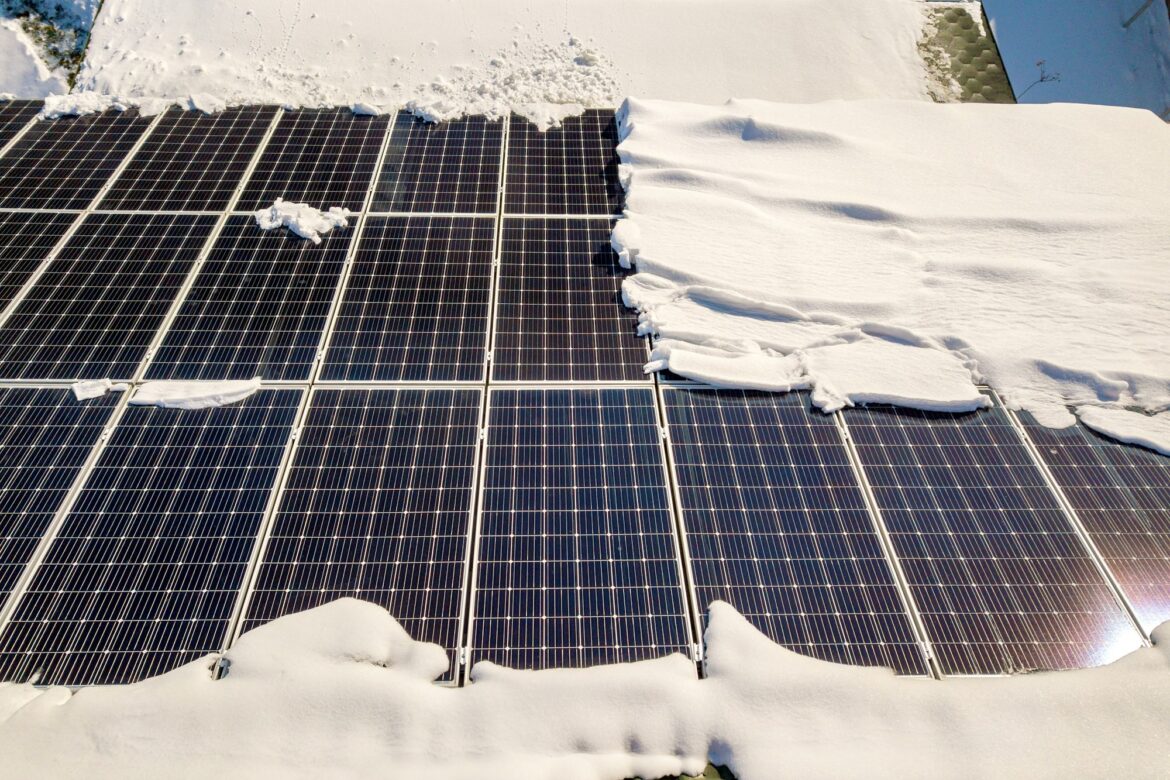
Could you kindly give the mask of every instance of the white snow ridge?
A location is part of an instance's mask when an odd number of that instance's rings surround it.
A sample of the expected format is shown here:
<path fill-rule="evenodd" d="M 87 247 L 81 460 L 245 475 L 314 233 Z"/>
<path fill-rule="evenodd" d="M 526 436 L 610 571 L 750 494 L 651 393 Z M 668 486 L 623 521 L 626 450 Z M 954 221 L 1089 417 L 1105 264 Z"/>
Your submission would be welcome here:
<path fill-rule="evenodd" d="M 278 198 L 271 207 L 255 212 L 255 220 L 262 230 L 271 230 L 286 227 L 292 232 L 317 244 L 322 242 L 321 236 L 330 232 L 335 228 L 349 227 L 348 218 L 353 215 L 347 208 L 333 207 L 323 211 L 303 203 L 295 204 Z"/>
<path fill-rule="evenodd" d="M 183 409 L 190 410 L 223 406 L 239 402 L 247 398 L 260 389 L 262 378 L 257 377 L 247 380 L 203 381 L 165 380 L 146 382 L 139 387 L 130 401 L 131 405 L 147 405 L 162 408 Z"/>

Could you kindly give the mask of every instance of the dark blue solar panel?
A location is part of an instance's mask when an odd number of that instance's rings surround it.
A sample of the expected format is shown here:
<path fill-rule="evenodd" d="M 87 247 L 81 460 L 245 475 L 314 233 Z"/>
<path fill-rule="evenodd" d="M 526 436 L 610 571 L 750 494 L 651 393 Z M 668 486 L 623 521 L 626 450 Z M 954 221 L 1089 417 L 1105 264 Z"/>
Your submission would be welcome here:
<path fill-rule="evenodd" d="M 486 354 L 495 223 L 492 218 L 370 218 L 366 221 L 321 373 L 324 380 L 433 381 L 482 381 Z"/>
<path fill-rule="evenodd" d="M 478 539 L 478 560 L 473 594 L 472 661 L 488 660 L 516 668 L 576 667 L 643 659 L 675 652 L 689 653 L 692 640 L 663 463 L 663 450 L 651 389 L 491 390 L 484 489 Z"/>
<path fill-rule="evenodd" d="M 168 109 L 100 203 L 100 208 L 128 210 L 171 210 L 222 211 L 239 184 L 278 108 L 267 106 L 228 109 L 211 115 L 177 108 Z"/>
<path fill-rule="evenodd" d="M 0 607 L 6 599 L 30 560 L 65 496 L 102 432 L 118 397 L 114 394 L 85 402 L 77 402 L 69 389 L 0 388 Z"/>
<path fill-rule="evenodd" d="M 637 314 L 624 306 L 621 295 L 623 272 L 609 243 L 613 222 L 605 219 L 505 219 L 503 230 L 492 378 L 497 381 L 648 381 L 643 368 L 648 359 L 646 340 L 637 336 Z"/>
<path fill-rule="evenodd" d="M 0 379 L 26 379 L 133 378 L 214 226 L 215 216 L 95 214 L 89 215 L 21 301 L 0 330 Z"/>
<path fill-rule="evenodd" d="M 500 184 L 503 130 L 502 121 L 473 117 L 436 124 L 419 119 L 406 112 L 400 112 L 394 126 L 371 206 L 372 211 L 496 214 Z"/>
<path fill-rule="evenodd" d="M 542 131 L 526 119 L 512 116 L 509 132 L 505 214 L 521 214 L 615 216 L 622 213 L 623 191 L 618 178 L 617 129 L 612 110 L 590 110 L 580 117 L 565 118 L 561 127 Z"/>
<path fill-rule="evenodd" d="M 75 220 L 77 215 L 39 212 L 0 212 L 0 310 L 10 304 Z"/>
<path fill-rule="evenodd" d="M 389 117 L 356 115 L 350 109 L 291 110 L 283 114 L 259 161 L 239 202 L 239 210 L 254 210 L 270 207 L 278 197 L 295 203 L 304 202 L 318 208 L 344 207 L 357 212 L 363 208 L 370 181 L 374 175 L 383 140 L 389 125 Z"/>
<path fill-rule="evenodd" d="M 470 526 L 480 414 L 480 390 L 401 390 L 316 389 L 249 602 L 244 631 L 287 613 L 308 609 L 342 597 L 356 597 L 386 607 L 416 640 L 436 643 L 447 649 L 452 664 L 444 679 L 453 680 L 464 600 L 465 565 Z"/>
<path fill-rule="evenodd" d="M 0 208 L 83 209 L 88 206 L 151 123 L 132 110 L 124 112 L 108 111 L 102 114 L 41 121 L 32 126 L 0 160 Z"/>
<path fill-rule="evenodd" d="M 664 396 L 687 544 L 699 609 L 705 614 L 712 600 L 726 600 L 775 641 L 800 652 L 840 663 L 887 666 L 909 674 L 927 674 L 924 658 L 834 418 L 809 408 L 807 393 L 783 395 L 721 391 L 665 389 Z"/>
<path fill-rule="evenodd" d="M 258 376 L 271 380 L 306 380 L 319 352 L 330 309 L 343 269 L 353 231 L 342 229 L 328 234 L 319 245 L 283 230 L 262 232 L 251 217 L 240 216 L 229 218 L 150 365 L 146 376 L 150 379 L 245 379 Z"/>
<path fill-rule="evenodd" d="M 0 101 L 0 151 L 38 114 L 43 105 L 40 101 Z"/>
<path fill-rule="evenodd" d="M 128 683 L 161 673 L 222 648 L 301 397 L 301 390 L 261 390 L 238 405 L 192 411 L 131 406 L 122 418 L 0 637 L 0 679 L 23 681 L 39 673 L 41 683 L 78 685 Z"/>
<path fill-rule="evenodd" d="M 1135 446 L 1118 443 L 1081 426 L 1058 429 L 1043 427 L 1028 413 L 1020 413 L 1024 426 L 1056 481 L 1121 586 L 1146 632 L 1170 619 L 1170 458 Z"/>
<path fill-rule="evenodd" d="M 1140 646 L 1140 637 L 1120 607 L 1004 411 L 998 407 L 962 415 L 944 415 L 882 407 L 846 410 L 845 419 L 944 674 L 990 674 L 1036 669 L 1062 669 L 1105 664 Z"/>

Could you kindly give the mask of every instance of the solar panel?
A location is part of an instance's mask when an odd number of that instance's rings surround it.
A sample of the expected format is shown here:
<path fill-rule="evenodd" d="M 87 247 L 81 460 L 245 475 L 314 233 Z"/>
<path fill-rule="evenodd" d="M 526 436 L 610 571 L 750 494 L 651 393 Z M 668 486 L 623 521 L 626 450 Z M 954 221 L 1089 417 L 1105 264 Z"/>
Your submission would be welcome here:
<path fill-rule="evenodd" d="M 278 197 L 293 202 L 305 202 L 319 208 L 342 207 L 355 211 L 362 210 L 370 179 L 374 175 L 382 143 L 389 124 L 389 116 L 356 115 L 349 109 L 289 111 L 282 115 L 239 202 L 240 210 L 253 210 L 269 207 Z"/>
<path fill-rule="evenodd" d="M 146 373 L 148 379 L 246 379 L 257 375 L 272 380 L 307 380 L 317 355 L 351 238 L 349 231 L 333 232 L 318 245 L 283 230 L 268 232 L 259 230 L 250 216 L 229 217 Z"/>
<path fill-rule="evenodd" d="M 77 215 L 39 212 L 0 212 L 0 311 L 10 304 L 75 220 Z"/>
<path fill-rule="evenodd" d="M 25 388 L 0 388 L 0 607 L 4 603 L 29 562 L 61 503 L 97 441 L 118 399 L 115 394 L 78 404 L 68 388 Z"/>
<path fill-rule="evenodd" d="M 366 222 L 325 358 L 322 375 L 325 380 L 432 381 L 482 381 L 486 354 L 495 225 L 493 218 L 371 217 Z"/>
<path fill-rule="evenodd" d="M 41 121 L 33 125 L 0 160 L 0 208 L 83 209 L 87 207 L 149 126 L 151 120 L 139 116 L 135 110 L 122 112 L 110 111 L 100 114 Z"/>
<path fill-rule="evenodd" d="M 453 680 L 460 630 L 480 412 L 480 390 L 413 390 L 316 389 L 250 599 L 244 631 L 287 613 L 308 609 L 342 597 L 360 598 L 388 608 L 415 640 L 437 643 L 447 650 L 452 664 L 444 679 Z"/>
<path fill-rule="evenodd" d="M 407 112 L 400 112 L 393 128 L 384 163 L 375 191 L 371 209 L 380 212 L 450 212 L 492 214 L 496 213 L 500 182 L 503 130 L 502 121 L 477 116 L 436 124 L 416 118 Z"/>
<path fill-rule="evenodd" d="M 772 640 L 805 654 L 840 663 L 886 666 L 908 674 L 928 674 L 924 659 L 834 417 L 810 409 L 807 393 L 782 395 L 728 391 L 665 389 L 663 393 L 694 588 L 703 614 L 715 599 L 729 602 Z"/>
<path fill-rule="evenodd" d="M 623 304 L 620 291 L 623 273 L 609 243 L 613 222 L 605 219 L 528 219 L 504 220 L 493 362 L 494 381 L 650 381 L 642 369 L 649 357 L 645 340 L 636 336 L 637 315 Z"/>
<path fill-rule="evenodd" d="M 576 667 L 644 659 L 689 650 L 691 639 L 671 512 L 652 389 L 571 389 L 491 390 L 472 627 L 472 662 L 488 660 L 515 668 Z"/>
<path fill-rule="evenodd" d="M 591 110 L 582 116 L 564 119 L 561 127 L 542 132 L 526 119 L 512 116 L 509 132 L 505 214 L 520 214 L 615 216 L 622 213 L 623 191 L 618 178 L 617 129 L 613 111 Z"/>
<path fill-rule="evenodd" d="M 212 115 L 175 108 L 168 109 L 100 203 L 101 209 L 151 210 L 223 211 L 226 207 L 279 108 L 262 106 L 226 110 Z"/>
<path fill-rule="evenodd" d="M 0 101 L 0 151 L 19 133 L 19 131 L 26 125 L 39 113 L 43 105 L 42 101 Z"/>
<path fill-rule="evenodd" d="M 223 648 L 229 623 L 298 407 L 301 390 L 262 390 L 238 405 L 190 411 L 147 407 L 128 407 L 0 637 L 0 679 L 23 681 L 40 671 L 40 683 L 77 685 L 130 683 L 171 669 Z"/>
<path fill-rule="evenodd" d="M 985 674 L 1092 666 L 1107 663 L 1140 645 L 1140 638 L 1101 576 L 1003 409 L 997 407 L 963 415 L 945 415 L 881 407 L 846 410 L 844 414 L 860 459 L 944 674 Z"/>
<path fill-rule="evenodd" d="M 1028 413 L 1020 413 L 1021 420 L 1040 455 L 1121 586 L 1146 632 L 1170 619 L 1170 459 L 1150 451 L 1111 440 L 1080 426 L 1058 429 L 1043 427 Z"/>
<path fill-rule="evenodd" d="M 84 378 L 133 379 L 149 346 L 216 222 L 216 218 L 186 215 L 98 214 L 88 216 L 18 305 L 0 330 L 0 378 L 11 379 L 69 380 Z"/>

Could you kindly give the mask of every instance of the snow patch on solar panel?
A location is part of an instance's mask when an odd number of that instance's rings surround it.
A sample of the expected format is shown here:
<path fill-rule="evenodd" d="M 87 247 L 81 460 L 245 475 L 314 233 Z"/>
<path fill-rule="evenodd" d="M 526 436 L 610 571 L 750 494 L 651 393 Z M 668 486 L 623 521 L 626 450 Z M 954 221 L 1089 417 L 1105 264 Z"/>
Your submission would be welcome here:
<path fill-rule="evenodd" d="M 630 99 L 620 113 L 622 179 L 627 191 L 627 213 L 612 237 L 617 250 L 639 272 L 624 282 L 623 298 L 640 312 L 642 331 L 663 339 L 650 366 L 724 386 L 760 388 L 819 386 L 822 406 L 881 400 L 927 409 L 967 408 L 980 400 L 970 383 L 986 381 L 1014 408 L 1028 409 L 1049 426 L 1071 425 L 1070 406 L 1130 406 L 1152 412 L 1170 407 L 1170 272 L 1163 238 L 1170 230 L 1170 158 L 1165 155 L 1166 126 L 1146 110 L 1068 105 L 1029 107 L 925 104 L 881 101 L 800 105 L 736 100 L 719 107 Z"/>
<path fill-rule="evenodd" d="M 261 385 L 261 377 L 256 377 L 250 380 L 200 381 L 163 380 L 147 382 L 139 386 L 134 396 L 130 401 L 130 405 L 155 406 L 160 408 L 183 409 L 190 410 L 217 407 L 237 403 L 249 397 L 259 390 Z"/>
<path fill-rule="evenodd" d="M 1076 411 L 1082 423 L 1099 433 L 1122 442 L 1133 444 L 1170 456 L 1170 411 L 1154 415 L 1149 415 L 1120 408 L 1096 407 L 1081 407 Z"/>
<path fill-rule="evenodd" d="M 900 678 L 887 670 L 837 665 L 800 655 L 773 644 L 726 603 L 714 603 L 707 635 L 707 678 L 700 680 L 682 654 L 638 663 L 532 672 L 479 663 L 469 687 L 448 690 L 429 682 L 448 668 L 446 654 L 436 645 L 414 641 L 388 613 L 372 604 L 347 598 L 246 632 L 219 663 L 227 675 L 214 680 L 215 655 L 137 685 L 69 691 L 0 684 L 0 746 L 12 776 L 162 776 L 215 774 L 301 777 L 391 775 L 449 778 L 498 777 L 608 779 L 699 773 L 708 760 L 729 766 L 740 780 L 770 780 L 776 777 L 894 777 L 961 772 L 971 776 L 1080 776 L 1107 761 L 1111 776 L 1145 776 L 1163 763 L 1164 725 L 1170 712 L 1170 636 L 1155 631 L 1155 644 L 1097 670 L 938 682 Z"/>
<path fill-rule="evenodd" d="M 110 392 L 123 392 L 129 389 L 129 385 L 125 383 L 114 383 L 108 379 L 86 380 L 76 382 L 70 386 L 75 398 L 79 401 L 101 397 Z"/>
<path fill-rule="evenodd" d="M 324 211 L 303 203 L 292 203 L 278 198 L 271 207 L 257 211 L 254 216 L 258 226 L 265 231 L 286 227 L 294 234 L 318 244 L 322 242 L 321 236 L 330 232 L 335 228 L 344 228 L 349 226 L 348 218 L 353 214 L 348 208 L 332 207 Z"/>

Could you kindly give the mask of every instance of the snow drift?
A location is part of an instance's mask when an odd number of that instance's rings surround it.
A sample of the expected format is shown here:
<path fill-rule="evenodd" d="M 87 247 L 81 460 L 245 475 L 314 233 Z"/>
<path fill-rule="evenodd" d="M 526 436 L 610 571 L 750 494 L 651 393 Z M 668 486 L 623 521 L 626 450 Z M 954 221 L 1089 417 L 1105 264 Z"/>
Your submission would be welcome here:
<path fill-rule="evenodd" d="M 793 777 L 888 777 L 958 775 L 976 777 L 1155 776 L 1167 766 L 1165 725 L 1170 717 L 1170 637 L 1155 631 L 1156 644 L 1099 669 L 998 679 L 931 681 L 900 678 L 886 670 L 835 665 L 798 655 L 770 642 L 727 604 L 714 603 L 707 635 L 709 679 L 701 680 L 684 656 L 583 670 L 515 671 L 484 663 L 475 667 L 473 685 L 453 690 L 429 682 L 448 668 L 446 654 L 436 646 L 413 641 L 391 616 L 373 604 L 345 599 L 256 628 L 225 655 L 228 676 L 214 681 L 212 656 L 138 685 L 69 691 L 0 684 L 0 748 L 11 776 L 270 776 L 297 777 L 386 775 L 437 778 L 619 778 L 699 771 L 708 759 L 729 765 L 741 780 Z"/>
<path fill-rule="evenodd" d="M 164 408 L 192 410 L 222 406 L 240 402 L 257 392 L 261 386 L 261 377 L 248 380 L 204 381 L 196 380 L 163 380 L 146 382 L 139 386 L 130 401 L 131 405 L 153 406 Z"/>
<path fill-rule="evenodd" d="M 623 284 L 626 302 L 640 311 L 642 331 L 660 337 L 650 366 L 720 385 L 774 389 L 814 387 L 814 400 L 825 409 L 881 400 L 929 409 L 967 410 L 983 403 L 972 383 L 991 383 L 1015 408 L 1027 408 L 1049 425 L 1072 424 L 1068 406 L 1134 407 L 1157 413 L 1170 407 L 1170 160 L 1170 129 L 1146 111 L 1084 106 L 980 106 L 878 101 L 797 106 L 738 100 L 716 107 L 630 99 L 620 113 L 622 177 L 627 190 L 627 216 L 612 237 L 622 260 L 639 271 Z"/>
<path fill-rule="evenodd" d="M 335 228 L 349 227 L 348 218 L 353 215 L 347 208 L 331 207 L 326 212 L 303 203 L 296 204 L 278 198 L 271 207 L 257 211 L 254 215 L 255 220 L 260 229 L 267 231 L 287 227 L 291 232 L 316 244 L 322 243 L 321 236 L 330 232 Z"/>

